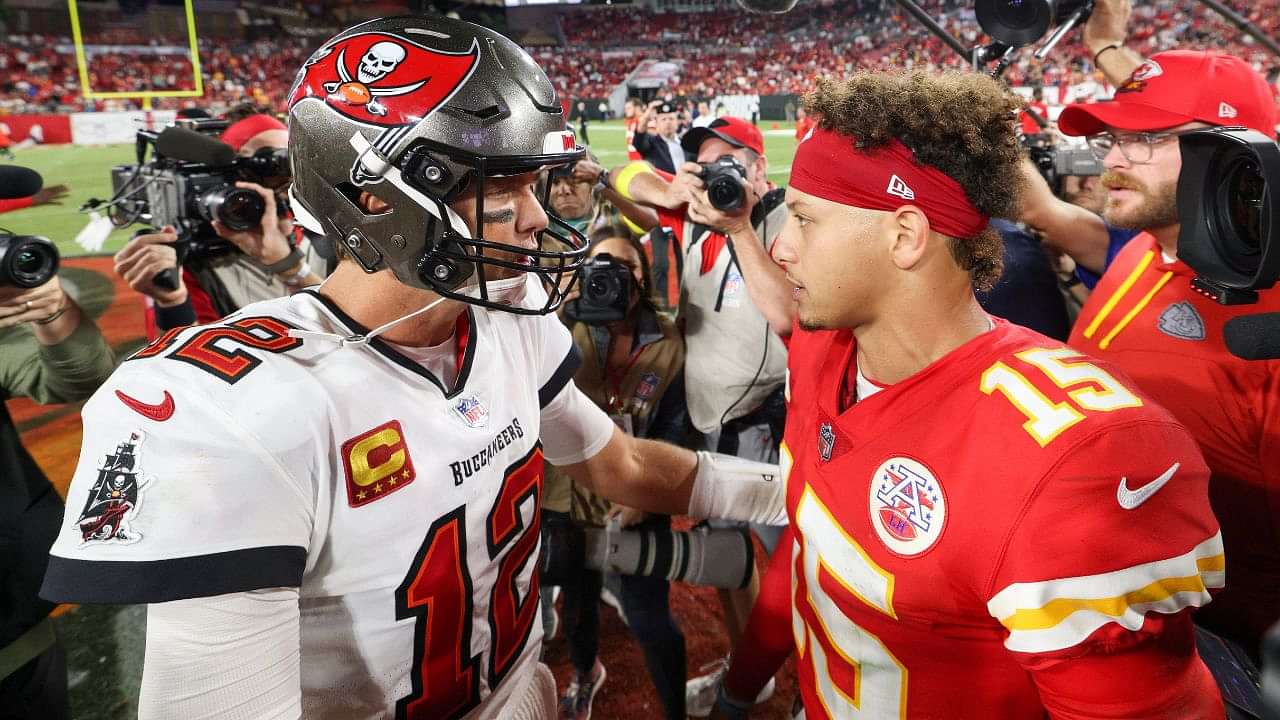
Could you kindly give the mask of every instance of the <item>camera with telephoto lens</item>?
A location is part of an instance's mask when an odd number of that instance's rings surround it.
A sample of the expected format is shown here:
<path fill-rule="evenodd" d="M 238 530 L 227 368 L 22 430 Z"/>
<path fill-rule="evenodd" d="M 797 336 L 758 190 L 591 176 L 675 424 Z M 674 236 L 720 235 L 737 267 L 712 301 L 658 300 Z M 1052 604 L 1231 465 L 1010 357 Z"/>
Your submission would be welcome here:
<path fill-rule="evenodd" d="M 726 154 L 712 162 L 700 163 L 702 169 L 698 176 L 703 180 L 710 205 L 722 212 L 733 212 L 743 207 L 746 201 L 747 173 L 745 167 L 732 156 Z"/>
<path fill-rule="evenodd" d="M 1192 287 L 1223 305 L 1256 303 L 1258 291 L 1271 288 L 1280 277 L 1280 148 L 1270 137 L 1242 127 L 1217 127 L 1179 135 L 1182 163 L 1177 192 L 1180 226 L 1178 257 L 1197 273 Z"/>
<path fill-rule="evenodd" d="M 166 131 L 139 130 L 136 137 L 137 163 L 112 167 L 111 173 L 113 197 L 107 202 L 91 201 L 89 207 L 105 204 L 112 223 L 120 228 L 140 221 L 153 227 L 174 226 L 186 251 L 185 257 L 217 254 L 232 250 L 234 246 L 217 236 L 212 224 L 215 220 L 235 231 L 251 230 L 261 224 L 265 207 L 263 199 L 252 189 L 235 187 L 236 181 L 251 181 L 268 187 L 281 185 L 292 174 L 286 149 L 262 148 L 251 157 L 240 157 L 216 138 L 229 124 L 220 120 L 181 121 L 173 126 L 190 132 L 180 138 Z M 278 202 L 278 213 L 283 214 L 288 209 Z M 150 162 L 146 161 L 148 149 L 152 151 Z"/>
<path fill-rule="evenodd" d="M 996 41 L 1015 48 L 1033 44 L 1046 35 L 1050 29 L 1065 23 L 1075 15 L 1075 25 L 1087 20 L 1093 10 L 1094 0 L 978 0 L 974 7 L 976 19 L 983 31 Z"/>
<path fill-rule="evenodd" d="M 46 237 L 17 235 L 0 229 L 0 287 L 34 288 L 43 285 L 51 280 L 59 269 L 60 258 L 57 247 Z"/>
<path fill-rule="evenodd" d="M 1063 179 L 1068 176 L 1100 176 L 1104 171 L 1103 163 L 1088 146 L 1074 146 L 1057 140 L 1048 132 L 1023 136 L 1023 145 L 1027 148 L 1030 159 L 1056 196 L 1061 196 Z"/>
<path fill-rule="evenodd" d="M 615 259 L 609 253 L 601 253 L 585 261 L 580 271 L 580 296 L 566 306 L 566 314 L 570 319 L 592 325 L 608 324 L 625 319 L 628 312 L 634 279 L 631 269 Z"/>

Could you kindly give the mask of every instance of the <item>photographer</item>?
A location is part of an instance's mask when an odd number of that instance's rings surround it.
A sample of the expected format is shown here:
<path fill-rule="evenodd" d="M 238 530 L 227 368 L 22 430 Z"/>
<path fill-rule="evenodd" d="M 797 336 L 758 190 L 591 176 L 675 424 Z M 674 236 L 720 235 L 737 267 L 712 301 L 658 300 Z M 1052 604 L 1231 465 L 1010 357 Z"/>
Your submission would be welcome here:
<path fill-rule="evenodd" d="M 627 434 L 679 443 L 685 440 L 687 421 L 684 405 L 683 376 L 684 344 L 672 321 L 657 312 L 650 269 L 642 246 L 626 227 L 614 225 L 593 232 L 588 252 L 594 260 L 583 272 L 584 295 L 566 305 L 565 314 L 583 361 L 573 382 Z M 669 582 L 664 578 L 622 574 L 620 600 L 628 625 L 643 649 L 648 671 L 670 720 L 686 718 L 684 690 L 686 662 L 684 637 L 670 612 L 668 598 Z M 606 671 L 597 659 L 602 572 L 584 569 L 574 582 L 563 586 L 565 629 L 575 673 L 561 700 L 562 717 L 587 717 Z M 662 530 L 671 527 L 668 515 L 651 515 L 601 499 L 549 464 L 543 494 L 544 524 L 571 523 L 600 527 L 613 518 L 623 528 Z M 614 291 L 602 294 L 592 289 Z"/>
<path fill-rule="evenodd" d="M 1119 87 L 1115 101 L 1067 106 L 1058 121 L 1064 134 L 1086 137 L 1107 168 L 1101 182 L 1109 190 L 1104 212 L 1107 224 L 1143 231 L 1120 250 L 1085 305 L 1069 339 L 1072 347 L 1115 363 L 1192 431 L 1212 471 L 1209 492 L 1225 544 L 1227 586 L 1214 603 L 1197 614 L 1198 622 L 1239 643 L 1256 658 L 1263 631 L 1280 616 L 1280 442 L 1280 363 L 1243 361 L 1228 353 L 1223 340 L 1223 324 L 1242 313 L 1239 306 L 1220 306 L 1191 288 L 1194 272 L 1178 259 L 1179 220 L 1176 193 L 1182 163 L 1178 135 L 1214 125 L 1243 125 L 1273 137 L 1275 124 L 1274 96 L 1263 78 L 1241 59 L 1210 52 L 1170 51 L 1151 56 Z M 1072 231 L 1097 247 L 1107 247 L 1106 226 L 1092 214 L 1084 213 Z M 1245 307 L 1247 314 L 1280 309 L 1280 291 L 1261 292 L 1259 305 Z"/>
<path fill-rule="evenodd" d="M 641 233 L 658 225 L 657 213 L 652 209 L 638 204 L 622 196 L 607 184 L 608 173 L 588 150 L 587 157 L 565 168 L 558 168 L 548 173 L 548 204 L 566 223 L 585 235 L 613 222 L 619 213 L 628 225 Z"/>
<path fill-rule="evenodd" d="M 781 191 L 770 190 L 762 135 L 757 128 L 741 118 L 726 116 L 686 134 L 682 143 L 685 154 L 701 163 L 684 163 L 671 183 L 636 163 L 612 173 L 614 186 L 625 196 L 659 209 L 660 224 L 673 230 L 684 254 L 680 317 L 687 348 L 684 382 L 692 425 L 706 436 L 707 448 L 759 461 L 775 462 L 785 413 L 782 395 L 787 353 L 780 335 L 791 332 L 791 290 L 780 267 L 771 260 L 767 250 L 786 221 Z M 745 590 L 719 592 L 731 643 L 740 635 L 759 587 L 754 579 Z M 690 714 L 705 716 L 714 701 L 715 682 L 723 670 L 690 681 L 687 703 Z M 780 528 L 755 527 L 768 551 L 776 543 Z"/>
<path fill-rule="evenodd" d="M 67 295 L 56 277 L 31 290 L 0 284 L 0 576 L 4 579 L 0 609 L 0 720 L 37 718 L 57 720 L 69 717 L 66 692 L 67 684 L 64 652 L 48 616 L 56 605 L 37 598 L 48 560 L 47 552 L 62 525 L 63 502 L 23 445 L 3 400 L 26 396 L 40 403 L 74 402 L 87 398 L 108 377 L 114 366 L 112 351 L 95 325 Z"/>
<path fill-rule="evenodd" d="M 234 250 L 195 255 L 179 262 L 176 230 L 172 227 L 161 227 L 155 232 L 136 235 L 115 257 L 115 271 L 133 288 L 153 301 L 148 313 L 148 334 L 152 337 L 166 330 L 191 324 L 212 322 L 252 302 L 282 296 L 322 281 L 328 265 L 307 240 L 295 233 L 291 216 L 278 210 L 286 200 L 288 177 L 263 179 L 266 184 L 238 181 L 235 187 L 251 189 L 261 197 L 265 206 L 260 227 L 237 232 L 217 221 L 212 222 L 214 233 L 234 246 Z M 241 157 L 251 157 L 261 149 L 284 149 L 289 140 L 285 126 L 270 115 L 250 113 L 242 106 L 227 113 L 234 121 L 219 138 Z M 175 289 L 162 288 L 154 282 L 158 273 L 181 265 Z"/>

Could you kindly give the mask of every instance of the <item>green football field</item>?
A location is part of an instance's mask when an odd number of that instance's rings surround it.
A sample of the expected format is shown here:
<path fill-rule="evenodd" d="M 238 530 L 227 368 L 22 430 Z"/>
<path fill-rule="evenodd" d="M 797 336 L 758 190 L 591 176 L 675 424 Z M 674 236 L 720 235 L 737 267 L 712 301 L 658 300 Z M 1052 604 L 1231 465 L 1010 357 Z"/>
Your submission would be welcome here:
<path fill-rule="evenodd" d="M 110 168 L 115 165 L 134 162 L 134 148 L 132 144 L 104 146 L 80 147 L 67 145 L 37 147 L 16 151 L 16 163 L 36 170 L 42 174 L 46 185 L 64 184 L 70 187 L 69 196 L 59 205 L 46 205 L 8 213 L 0 217 L 0 226 L 19 234 L 43 235 L 56 242 L 61 252 L 68 256 L 86 254 L 73 240 L 89 221 L 89 216 L 77 210 L 89 198 L 107 199 L 110 195 Z M 790 123 L 766 123 L 761 125 L 765 138 L 770 180 L 779 184 L 785 184 L 796 145 Z M 622 122 L 589 124 L 588 135 L 591 149 L 607 168 L 624 163 L 626 159 Z M 112 253 L 122 247 L 135 227 L 114 230 L 102 251 Z"/>

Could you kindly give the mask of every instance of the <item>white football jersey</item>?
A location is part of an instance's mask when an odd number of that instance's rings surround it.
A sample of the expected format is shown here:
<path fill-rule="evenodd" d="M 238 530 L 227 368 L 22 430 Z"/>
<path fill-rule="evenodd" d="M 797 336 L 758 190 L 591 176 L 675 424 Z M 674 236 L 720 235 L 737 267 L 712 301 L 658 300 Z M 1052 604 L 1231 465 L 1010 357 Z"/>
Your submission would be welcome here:
<path fill-rule="evenodd" d="M 465 348 L 454 388 L 446 391 L 432 374 L 380 339 L 362 348 L 288 336 L 290 328 L 353 335 L 367 332 L 318 293 L 306 292 L 248 306 L 216 325 L 188 328 L 167 335 L 123 364 L 85 406 L 83 451 L 68 494 L 66 520 L 52 552 L 43 595 L 69 602 L 153 603 L 275 587 L 300 587 L 302 703 L 304 718 L 445 718 L 494 716 L 536 664 L 541 640 L 536 575 L 542 462 L 540 410 L 569 386 L 579 359 L 568 332 L 555 316 L 527 317 L 470 308 L 458 321 Z M 599 412 L 600 433 L 612 433 L 612 423 Z"/>

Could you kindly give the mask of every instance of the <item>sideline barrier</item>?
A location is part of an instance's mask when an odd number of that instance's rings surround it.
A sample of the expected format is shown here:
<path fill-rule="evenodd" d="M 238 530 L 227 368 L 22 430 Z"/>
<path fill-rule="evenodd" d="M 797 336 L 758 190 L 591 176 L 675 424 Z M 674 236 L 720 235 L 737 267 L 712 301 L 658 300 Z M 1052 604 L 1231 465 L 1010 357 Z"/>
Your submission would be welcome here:
<path fill-rule="evenodd" d="M 8 134 L 13 142 L 18 143 L 28 139 L 32 126 L 38 125 L 43 133 L 43 139 L 40 144 L 64 144 L 72 142 L 72 130 L 69 116 L 64 114 L 22 114 L 18 115 L 0 115 L 0 122 L 9 127 Z"/>

